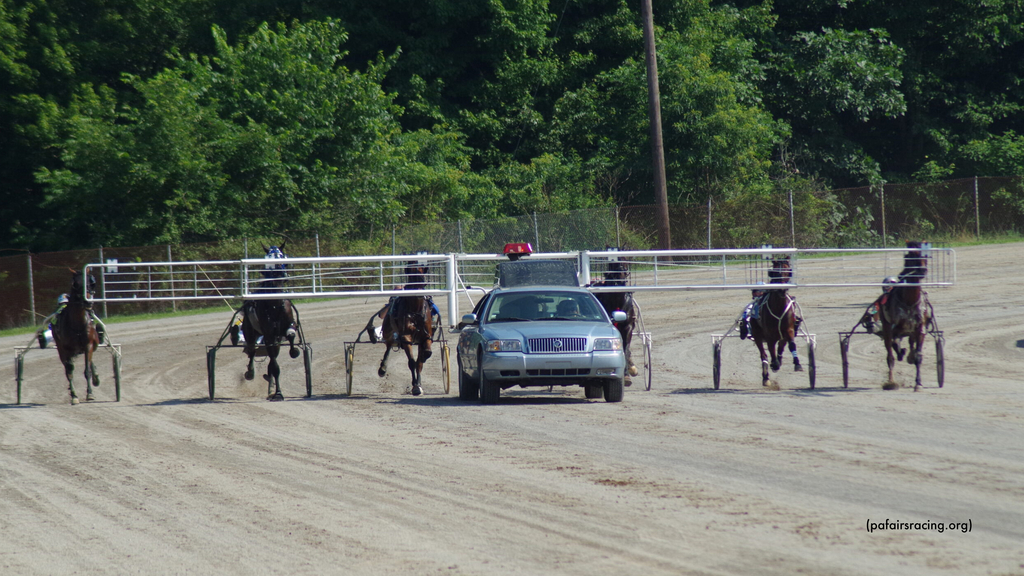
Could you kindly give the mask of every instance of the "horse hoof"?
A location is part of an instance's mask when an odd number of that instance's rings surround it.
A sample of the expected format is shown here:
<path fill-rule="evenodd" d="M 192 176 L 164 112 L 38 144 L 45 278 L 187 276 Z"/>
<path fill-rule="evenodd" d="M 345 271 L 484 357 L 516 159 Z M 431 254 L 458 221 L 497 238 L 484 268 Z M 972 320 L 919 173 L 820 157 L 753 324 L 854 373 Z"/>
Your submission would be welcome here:
<path fill-rule="evenodd" d="M 279 392 L 268 396 L 268 400 L 271 401 L 283 401 L 283 395 Z"/>
<path fill-rule="evenodd" d="M 296 348 L 292 348 L 293 349 L 290 349 L 289 355 L 292 359 L 297 358 L 300 354 L 299 350 Z"/>
<path fill-rule="evenodd" d="M 422 388 L 419 386 L 413 386 L 412 391 L 412 395 L 414 396 L 418 396 L 422 394 Z"/>
<path fill-rule="evenodd" d="M 71 405 L 78 405 L 80 402 L 78 398 L 76 397 L 72 397 L 71 400 Z"/>
<path fill-rule="evenodd" d="M 882 385 L 883 390 L 895 390 L 899 388 L 898 384 L 894 382 L 888 382 Z"/>
<path fill-rule="evenodd" d="M 386 369 L 382 367 L 378 369 L 378 376 L 381 377 L 385 377 L 386 373 Z"/>
<path fill-rule="evenodd" d="M 630 376 L 636 376 L 640 373 L 639 372 L 638 368 L 634 365 L 630 364 L 628 372 Z"/>
<path fill-rule="evenodd" d="M 250 381 L 254 379 L 254 372 L 252 371 L 246 371 L 244 375 L 245 380 L 250 380 Z"/>
<path fill-rule="evenodd" d="M 920 391 L 923 387 L 921 384 L 916 384 L 914 390 L 914 392 L 916 392 Z"/>
<path fill-rule="evenodd" d="M 794 366 L 794 371 L 799 372 L 805 371 L 804 370 L 804 368 L 799 363 L 795 363 Z"/>
<path fill-rule="evenodd" d="M 778 372 L 782 364 L 778 363 L 774 363 L 774 361 L 771 365 L 771 368 L 773 372 Z"/>
<path fill-rule="evenodd" d="M 86 401 L 91 401 L 95 400 L 95 399 L 94 395 L 90 393 L 91 394 L 87 394 Z"/>

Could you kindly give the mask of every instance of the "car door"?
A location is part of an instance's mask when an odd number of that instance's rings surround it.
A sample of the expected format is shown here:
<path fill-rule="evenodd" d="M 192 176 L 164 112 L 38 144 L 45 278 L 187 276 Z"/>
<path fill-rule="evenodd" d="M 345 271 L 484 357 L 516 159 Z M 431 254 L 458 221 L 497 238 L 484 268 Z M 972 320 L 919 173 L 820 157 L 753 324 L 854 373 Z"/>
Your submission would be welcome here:
<path fill-rule="evenodd" d="M 473 313 L 477 315 L 478 321 L 474 324 L 464 326 L 460 332 L 458 348 L 458 354 L 464 370 L 471 375 L 475 375 L 478 370 L 478 362 L 477 351 L 480 348 L 482 339 L 479 320 L 482 316 L 491 297 L 492 293 L 488 293 L 474 306 Z"/>

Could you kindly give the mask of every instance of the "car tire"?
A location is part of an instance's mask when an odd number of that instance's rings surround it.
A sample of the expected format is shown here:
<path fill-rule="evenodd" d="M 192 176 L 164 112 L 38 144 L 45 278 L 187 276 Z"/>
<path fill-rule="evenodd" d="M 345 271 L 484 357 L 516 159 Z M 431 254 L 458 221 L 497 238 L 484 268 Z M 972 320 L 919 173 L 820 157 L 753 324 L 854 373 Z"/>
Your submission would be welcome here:
<path fill-rule="evenodd" d="M 603 397 L 604 391 L 602 385 L 584 385 L 585 397 L 589 399 L 599 399 Z"/>
<path fill-rule="evenodd" d="M 617 379 L 606 382 L 603 387 L 605 402 L 622 402 L 624 395 L 624 383 L 622 378 Z"/>
<path fill-rule="evenodd" d="M 463 369 L 461 358 L 457 358 L 458 372 L 459 397 L 461 400 L 468 401 L 476 400 L 479 395 L 479 383 L 471 378 Z"/>
<path fill-rule="evenodd" d="M 485 375 L 482 368 L 482 363 L 478 362 L 479 370 L 479 376 L 480 398 L 482 404 L 497 404 L 500 396 L 501 389 L 499 384 L 489 381 Z"/>

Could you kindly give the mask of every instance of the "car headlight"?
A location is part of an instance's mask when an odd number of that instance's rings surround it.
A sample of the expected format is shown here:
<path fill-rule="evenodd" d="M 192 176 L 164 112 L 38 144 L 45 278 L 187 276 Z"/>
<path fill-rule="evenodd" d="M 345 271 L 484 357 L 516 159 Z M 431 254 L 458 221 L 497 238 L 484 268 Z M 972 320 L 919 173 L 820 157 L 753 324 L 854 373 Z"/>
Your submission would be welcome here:
<path fill-rule="evenodd" d="M 516 339 L 517 340 L 489 340 L 486 347 L 487 351 L 492 352 L 522 351 L 522 344 L 520 340 Z"/>
<path fill-rule="evenodd" d="M 596 338 L 594 344 L 594 351 L 615 351 L 622 350 L 622 342 L 620 338 Z"/>

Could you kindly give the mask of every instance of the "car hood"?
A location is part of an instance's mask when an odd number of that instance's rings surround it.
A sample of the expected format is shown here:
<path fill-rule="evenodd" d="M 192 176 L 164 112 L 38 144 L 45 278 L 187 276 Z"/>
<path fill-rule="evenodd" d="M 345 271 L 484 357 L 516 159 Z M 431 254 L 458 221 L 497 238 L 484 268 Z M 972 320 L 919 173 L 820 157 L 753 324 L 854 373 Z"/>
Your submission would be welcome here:
<path fill-rule="evenodd" d="M 591 338 L 616 337 L 620 335 L 617 329 L 610 323 L 548 320 L 550 321 L 534 321 L 489 323 L 482 332 L 487 339 L 500 339 L 562 337 L 586 337 Z"/>

